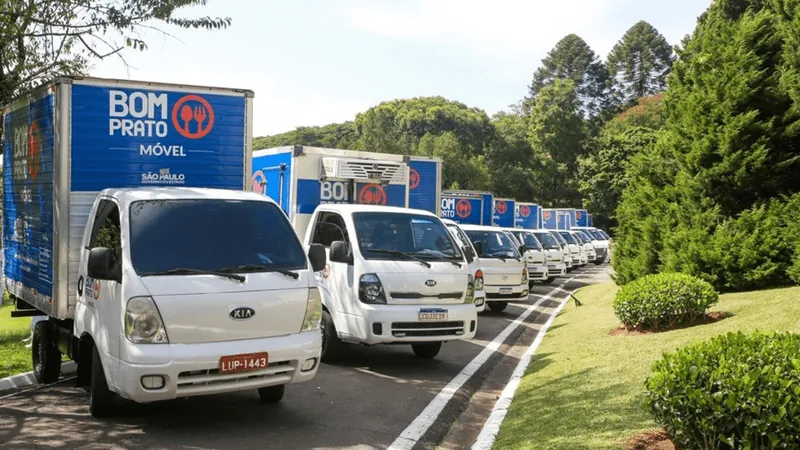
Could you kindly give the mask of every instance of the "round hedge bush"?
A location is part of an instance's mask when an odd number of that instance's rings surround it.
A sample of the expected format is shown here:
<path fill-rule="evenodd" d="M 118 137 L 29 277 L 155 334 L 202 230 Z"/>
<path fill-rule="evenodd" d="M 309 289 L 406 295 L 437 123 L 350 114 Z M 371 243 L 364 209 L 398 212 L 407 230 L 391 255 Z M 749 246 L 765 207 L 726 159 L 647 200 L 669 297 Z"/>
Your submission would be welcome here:
<path fill-rule="evenodd" d="M 629 329 L 642 330 L 647 329 L 655 331 L 672 328 L 682 323 L 692 322 L 704 316 L 707 309 L 718 302 L 719 295 L 708 282 L 689 275 L 678 273 L 664 273 L 660 274 L 647 275 L 625 285 L 617 292 L 613 306 L 616 316 Z"/>
<path fill-rule="evenodd" d="M 789 333 L 753 334 L 748 336 L 740 332 L 725 335 L 666 354 L 653 365 L 653 372 L 645 383 L 647 404 L 657 423 L 664 427 L 677 448 L 694 449 L 800 449 L 800 335 Z"/>

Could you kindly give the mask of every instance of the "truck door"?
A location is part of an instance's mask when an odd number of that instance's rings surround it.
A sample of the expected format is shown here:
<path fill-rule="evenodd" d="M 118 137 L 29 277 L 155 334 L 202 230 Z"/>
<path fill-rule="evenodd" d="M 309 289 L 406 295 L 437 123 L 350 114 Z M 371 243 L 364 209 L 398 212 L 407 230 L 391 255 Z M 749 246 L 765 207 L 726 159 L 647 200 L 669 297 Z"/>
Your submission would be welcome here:
<path fill-rule="evenodd" d="M 121 268 L 122 260 L 120 213 L 117 204 L 109 199 L 100 199 L 93 220 L 91 230 L 84 237 L 78 281 L 78 301 L 84 304 L 88 310 L 93 312 L 91 323 L 85 323 L 83 329 L 89 330 L 98 347 L 101 352 L 106 351 L 116 359 L 119 355 L 119 351 L 122 319 L 121 314 L 121 285 L 115 281 L 101 280 L 89 278 L 87 272 L 89 251 L 96 247 L 105 247 L 112 250 L 114 264 Z"/>

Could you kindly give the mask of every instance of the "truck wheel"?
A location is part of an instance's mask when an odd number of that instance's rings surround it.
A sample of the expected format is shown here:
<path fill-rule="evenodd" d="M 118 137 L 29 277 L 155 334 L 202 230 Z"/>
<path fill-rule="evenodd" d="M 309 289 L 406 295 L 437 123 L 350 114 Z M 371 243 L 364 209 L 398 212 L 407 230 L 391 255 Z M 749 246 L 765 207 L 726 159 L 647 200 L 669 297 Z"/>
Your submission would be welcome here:
<path fill-rule="evenodd" d="M 340 357 L 343 350 L 344 343 L 339 338 L 332 318 L 329 312 L 323 310 L 321 323 L 322 343 L 321 360 L 326 363 L 334 361 Z"/>
<path fill-rule="evenodd" d="M 555 279 L 555 277 L 550 277 L 542 281 L 543 284 L 551 284 Z"/>
<path fill-rule="evenodd" d="M 495 301 L 493 302 L 488 302 L 489 309 L 493 311 L 494 312 L 501 312 L 506 309 L 507 305 L 508 307 L 508 302 L 504 301 Z"/>
<path fill-rule="evenodd" d="M 93 346 L 93 350 L 91 370 L 91 374 L 90 397 L 89 401 L 90 405 L 89 409 L 92 416 L 98 418 L 110 417 L 113 413 L 116 394 L 109 390 L 99 353 L 96 346 Z"/>
<path fill-rule="evenodd" d="M 421 358 L 430 359 L 435 358 L 438 354 L 441 348 L 442 344 L 441 342 L 435 342 L 431 343 L 412 344 L 412 349 L 416 356 Z"/>
<path fill-rule="evenodd" d="M 258 389 L 259 396 L 262 403 L 276 403 L 281 401 L 284 395 L 285 391 L 285 385 L 279 385 L 275 386 L 263 387 Z"/>
<path fill-rule="evenodd" d="M 61 363 L 61 354 L 55 345 L 51 330 L 48 321 L 41 321 L 35 324 L 32 341 L 32 359 L 35 378 L 41 384 L 49 384 L 57 381 L 60 375 Z"/>
<path fill-rule="evenodd" d="M 597 260 L 594 261 L 594 264 L 599 266 L 600 265 L 601 265 L 605 262 L 602 260 L 597 259 Z"/>

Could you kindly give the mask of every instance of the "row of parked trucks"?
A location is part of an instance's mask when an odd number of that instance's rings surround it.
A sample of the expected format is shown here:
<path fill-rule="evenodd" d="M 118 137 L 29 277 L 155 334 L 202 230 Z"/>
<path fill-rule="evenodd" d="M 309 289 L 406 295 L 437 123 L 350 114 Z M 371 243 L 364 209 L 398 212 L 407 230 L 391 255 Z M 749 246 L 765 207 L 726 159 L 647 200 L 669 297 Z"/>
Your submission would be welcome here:
<path fill-rule="evenodd" d="M 286 385 L 312 380 L 321 362 L 336 359 L 349 345 L 406 344 L 422 358 L 434 358 L 445 341 L 474 338 L 481 310 L 503 310 L 510 300 L 526 300 L 533 281 L 549 282 L 580 264 L 605 262 L 608 253 L 598 251 L 609 238 L 593 228 L 585 210 L 547 210 L 534 204 L 494 198 L 490 193 L 443 191 L 440 159 L 298 146 L 252 151 L 253 92 L 246 90 L 64 76 L 27 93 L 3 109 L 3 222 L 4 288 L 16 304 L 12 316 L 33 316 L 32 356 L 35 378 L 43 384 L 58 380 L 64 355 L 77 363 L 76 383 L 89 389 L 91 413 L 98 417 L 113 415 L 119 396 L 140 403 L 256 388 L 263 402 L 280 401 Z"/>

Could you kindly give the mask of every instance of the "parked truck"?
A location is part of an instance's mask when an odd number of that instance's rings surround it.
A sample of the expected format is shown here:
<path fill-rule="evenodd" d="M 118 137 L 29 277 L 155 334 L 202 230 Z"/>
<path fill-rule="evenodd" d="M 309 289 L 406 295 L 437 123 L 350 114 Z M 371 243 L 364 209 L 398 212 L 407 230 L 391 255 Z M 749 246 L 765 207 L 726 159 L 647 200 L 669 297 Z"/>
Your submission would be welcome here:
<path fill-rule="evenodd" d="M 575 221 L 574 226 L 581 227 L 589 227 L 589 215 L 586 209 L 576 209 L 574 215 L 575 213 Z"/>
<path fill-rule="evenodd" d="M 494 197 L 492 193 L 479 191 L 460 190 L 456 191 L 451 190 L 442 192 L 441 207 L 441 218 L 451 220 L 459 224 L 470 225 L 480 225 L 491 226 L 493 223 L 493 213 Z"/>
<path fill-rule="evenodd" d="M 58 380 L 63 354 L 77 363 L 77 385 L 89 387 L 90 414 L 100 417 L 113 414 L 117 397 L 144 402 L 257 388 L 263 402 L 281 400 L 285 385 L 314 378 L 321 349 L 321 301 L 313 274 L 326 264 L 323 248 L 315 246 L 307 253 L 276 203 L 249 192 L 252 132 L 252 91 L 244 90 L 65 76 L 28 92 L 3 109 L 4 173 L 3 228 L 5 287 L 17 304 L 13 316 L 45 316 L 34 325 L 32 348 L 34 375 L 41 384 Z M 268 237 L 256 232 L 269 228 Z"/>
<path fill-rule="evenodd" d="M 475 280 L 469 266 L 475 259 L 472 249 L 458 244 L 439 217 L 439 212 L 409 208 L 413 184 L 420 193 L 441 188 L 419 188 L 427 180 L 436 181 L 420 172 L 417 180 L 410 176 L 413 159 L 407 156 L 336 149 L 294 146 L 254 151 L 252 189 L 258 193 L 277 198 L 306 246 L 323 245 L 328 263 L 317 279 L 322 296 L 323 362 L 331 362 L 339 358 L 349 345 L 408 344 L 419 358 L 433 358 L 438 354 L 443 342 L 474 337 L 477 326 L 477 313 L 475 293 Z"/>
<path fill-rule="evenodd" d="M 506 228 L 512 228 L 515 226 L 515 222 L 516 200 L 509 198 L 494 198 L 493 217 L 493 225 L 496 226 Z"/>
<path fill-rule="evenodd" d="M 515 227 L 527 230 L 541 229 L 541 219 L 540 208 L 536 203 L 522 202 L 516 202 L 515 211 Z"/>

